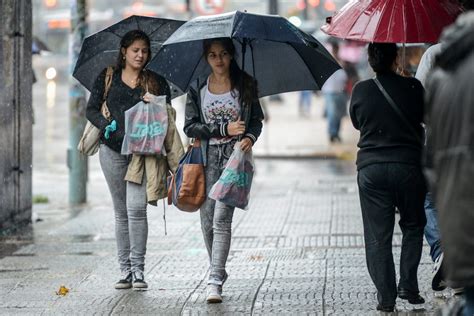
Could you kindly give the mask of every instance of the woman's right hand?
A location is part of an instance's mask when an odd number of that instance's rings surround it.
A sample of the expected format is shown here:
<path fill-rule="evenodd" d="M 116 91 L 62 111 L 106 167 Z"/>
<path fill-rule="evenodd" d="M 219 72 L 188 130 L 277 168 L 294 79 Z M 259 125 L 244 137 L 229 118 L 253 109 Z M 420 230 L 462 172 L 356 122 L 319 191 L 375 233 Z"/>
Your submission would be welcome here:
<path fill-rule="evenodd" d="M 245 131 L 245 123 L 246 122 L 238 120 L 240 121 L 232 122 L 228 123 L 227 128 L 227 132 L 229 136 L 237 136 L 243 134 Z"/>

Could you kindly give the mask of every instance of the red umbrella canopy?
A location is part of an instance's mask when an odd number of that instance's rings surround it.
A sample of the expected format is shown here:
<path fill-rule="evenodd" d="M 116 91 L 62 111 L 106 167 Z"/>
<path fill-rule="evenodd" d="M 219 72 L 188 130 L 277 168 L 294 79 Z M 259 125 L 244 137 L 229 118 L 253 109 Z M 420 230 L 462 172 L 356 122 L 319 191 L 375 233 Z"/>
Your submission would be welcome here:
<path fill-rule="evenodd" d="M 328 21 L 321 29 L 329 35 L 345 39 L 349 39 L 367 42 L 417 43 L 436 43 L 444 27 L 454 22 L 457 16 L 462 12 L 462 8 L 458 2 L 453 0 L 352 0 L 332 17 Z"/>

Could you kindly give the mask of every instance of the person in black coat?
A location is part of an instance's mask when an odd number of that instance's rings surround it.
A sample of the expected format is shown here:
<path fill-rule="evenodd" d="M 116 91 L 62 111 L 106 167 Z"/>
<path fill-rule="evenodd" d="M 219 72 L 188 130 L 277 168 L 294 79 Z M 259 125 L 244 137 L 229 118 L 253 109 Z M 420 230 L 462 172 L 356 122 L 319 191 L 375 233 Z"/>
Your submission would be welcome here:
<path fill-rule="evenodd" d="M 419 294 L 417 271 L 422 252 L 423 234 L 426 219 L 424 211 L 424 202 L 426 187 L 421 165 L 423 129 L 422 125 L 424 102 L 423 98 L 424 90 L 418 79 L 403 77 L 395 74 L 397 53 L 397 45 L 389 43 L 371 43 L 368 48 L 369 63 L 376 74 L 376 78 L 394 101 L 395 105 L 405 118 L 401 117 L 392 107 L 373 79 L 361 81 L 354 87 L 350 105 L 350 117 L 355 128 L 361 132 L 358 144 L 357 165 L 359 194 L 363 220 L 367 264 L 370 275 L 378 291 L 378 301 L 377 310 L 393 311 L 397 295 L 413 304 L 420 304 L 425 302 Z M 399 224 L 403 234 L 400 267 L 400 279 L 397 286 L 395 269 L 392 251 L 392 240 L 395 218 L 395 207 L 401 212 Z"/>
<path fill-rule="evenodd" d="M 427 105 L 426 118 L 428 135 L 426 149 L 425 170 L 434 199 L 435 204 L 439 211 L 438 219 L 442 240 L 441 245 L 444 253 L 443 270 L 448 285 L 454 289 L 464 289 L 465 307 L 461 300 L 447 307 L 445 312 L 452 316 L 455 309 L 462 307 L 461 316 L 474 316 L 474 214 L 473 210 L 474 204 L 473 186 L 474 182 L 474 92 L 472 80 L 474 73 L 474 11 L 474 1 L 466 1 L 464 5 L 466 9 L 471 11 L 459 16 L 455 24 L 444 31 L 442 36 L 443 46 L 435 62 L 435 67 L 427 82 Z"/>

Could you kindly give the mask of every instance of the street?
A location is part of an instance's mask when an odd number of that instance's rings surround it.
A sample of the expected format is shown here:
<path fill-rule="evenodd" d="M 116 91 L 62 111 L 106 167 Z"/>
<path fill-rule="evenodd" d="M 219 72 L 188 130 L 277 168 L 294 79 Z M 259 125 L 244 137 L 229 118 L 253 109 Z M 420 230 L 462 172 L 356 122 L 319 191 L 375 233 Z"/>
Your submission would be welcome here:
<path fill-rule="evenodd" d="M 75 208 L 68 207 L 68 173 L 66 162 L 68 119 L 67 85 L 57 83 L 54 100 L 45 83 L 40 81 L 34 88 L 34 107 L 35 111 L 33 171 L 33 194 L 47 197 L 50 203 L 34 205 L 33 225 L 27 229 L 2 238 L 0 244 L 0 315 L 125 315 L 130 314 L 153 315 L 376 315 L 376 292 L 366 269 L 362 224 L 356 180 L 354 158 L 357 136 L 346 116 L 342 130 L 343 144 L 333 146 L 328 143 L 321 117 L 321 102 L 316 99 L 311 118 L 298 118 L 296 104 L 270 104 L 268 128 L 273 134 L 263 135 L 255 150 L 257 171 L 252 188 L 252 195 L 248 211 L 236 210 L 233 225 L 233 239 L 227 267 L 230 276 L 224 287 L 223 304 L 207 305 L 205 292 L 208 269 L 207 253 L 202 238 L 198 213 L 184 213 L 166 205 L 167 236 L 165 232 L 162 203 L 148 209 L 149 234 L 145 273 L 149 291 L 115 290 L 113 286 L 119 276 L 114 235 L 114 218 L 111 199 L 96 156 L 89 161 L 88 204 Z M 397 299 L 398 315 L 431 315 L 452 296 L 450 290 L 435 298 L 431 289 L 431 262 L 426 242 L 419 270 L 420 293 L 428 302 L 415 307 Z M 400 254 L 401 232 L 397 225 L 394 235 L 394 255 L 397 268 Z M 177 103 L 178 123 L 182 124 L 183 107 Z M 300 156 L 300 159 L 268 159 L 272 156 Z M 62 285 L 70 291 L 64 296 L 55 294 Z M 297 136 L 283 137 L 289 129 Z M 278 142 L 281 147 L 277 150 L 273 144 Z"/>

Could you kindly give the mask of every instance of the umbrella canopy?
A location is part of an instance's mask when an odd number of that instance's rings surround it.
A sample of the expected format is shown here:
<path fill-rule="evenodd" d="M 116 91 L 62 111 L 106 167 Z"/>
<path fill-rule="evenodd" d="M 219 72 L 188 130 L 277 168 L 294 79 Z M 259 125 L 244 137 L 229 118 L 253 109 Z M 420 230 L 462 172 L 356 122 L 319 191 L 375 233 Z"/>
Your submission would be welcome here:
<path fill-rule="evenodd" d="M 341 38 L 369 42 L 416 43 L 436 43 L 444 27 L 454 22 L 457 16 L 462 12 L 462 8 L 457 1 L 449 0 L 353 0 L 345 5 L 342 9 L 329 19 L 327 23 L 321 29 L 329 35 Z"/>
<path fill-rule="evenodd" d="M 236 49 L 236 60 L 240 67 L 255 78 L 258 82 L 260 97 L 278 93 L 302 90 L 316 90 L 320 89 L 328 77 L 340 67 L 325 48 L 313 37 L 300 30 L 284 18 L 279 16 L 261 15 L 237 11 L 220 15 L 198 17 L 184 24 L 163 44 L 162 48 L 149 64 L 148 68 L 160 74 L 184 91 L 188 90 L 190 84 L 198 78 L 205 79 L 212 72 L 203 55 L 203 40 L 223 37 L 232 38 Z"/>
<path fill-rule="evenodd" d="M 179 27 L 184 23 L 184 21 L 138 16 L 134 15 L 123 20 L 99 32 L 89 36 L 83 42 L 79 56 L 73 72 L 73 77 L 77 79 L 80 83 L 90 91 L 92 88 L 95 80 L 102 70 L 108 66 L 115 65 L 118 54 L 122 37 L 128 32 L 132 30 L 140 30 L 146 33 L 150 37 L 152 57 L 158 51 L 165 40 Z"/>
<path fill-rule="evenodd" d="M 49 52 L 51 51 L 44 42 L 39 39 L 38 37 L 34 36 L 32 38 L 32 54 L 40 54 L 42 50 L 43 51 L 47 51 Z"/>

